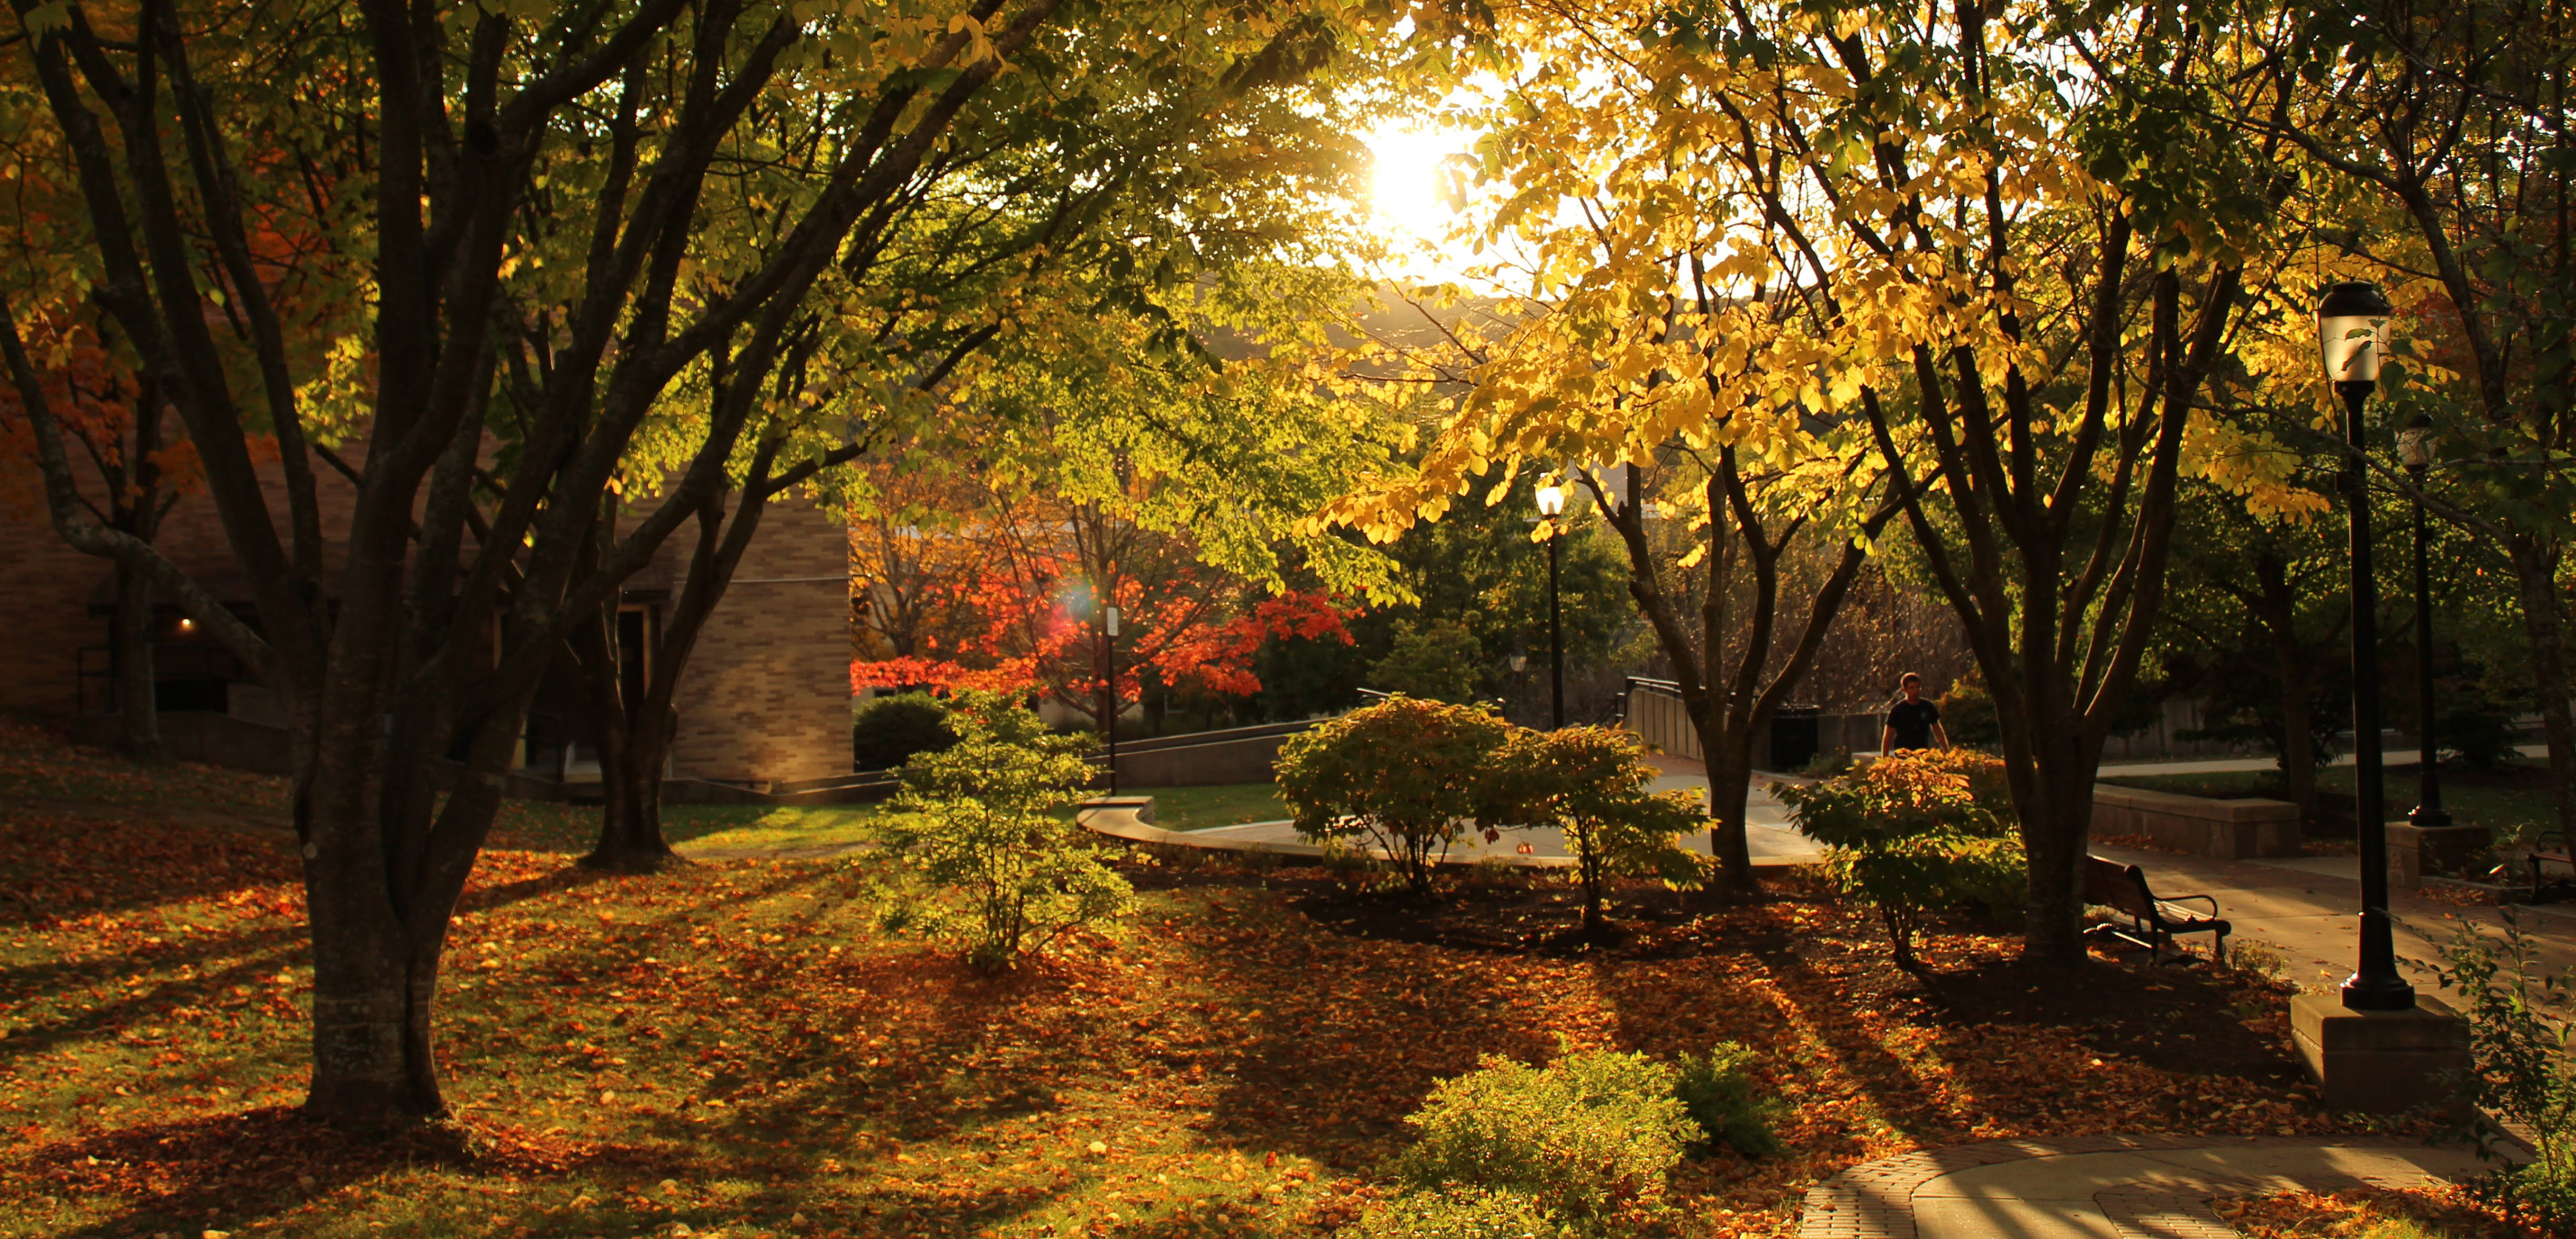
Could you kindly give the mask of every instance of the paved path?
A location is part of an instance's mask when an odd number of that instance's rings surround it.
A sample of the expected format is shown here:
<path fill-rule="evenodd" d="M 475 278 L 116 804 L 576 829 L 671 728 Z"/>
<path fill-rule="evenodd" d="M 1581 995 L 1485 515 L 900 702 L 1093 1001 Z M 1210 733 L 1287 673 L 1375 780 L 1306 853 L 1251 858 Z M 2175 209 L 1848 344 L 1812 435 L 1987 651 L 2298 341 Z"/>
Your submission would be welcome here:
<path fill-rule="evenodd" d="M 1808 1192 L 1801 1215 L 1799 1239 L 2224 1239 L 2238 1233 L 2209 1209 L 2209 1201 L 2222 1196 L 2428 1185 L 2478 1174 L 2485 1168 L 2466 1150 L 2390 1140 L 2251 1137 L 2107 1136 L 2054 1140 L 1982 1142 L 1902 1155 L 1855 1166 Z"/>
<path fill-rule="evenodd" d="M 1757 784 L 1747 800 L 1748 847 L 1756 867 L 1782 867 L 1822 860 L 1823 848 L 1793 830 L 1785 807 Z M 1473 832 L 1450 848 L 1450 859 L 1469 862 L 1492 858 L 1520 864 L 1564 864 L 1572 858 L 1560 831 L 1551 827 L 1506 829 L 1491 843 Z M 1203 846 L 1247 844 L 1281 845 L 1301 842 L 1290 821 L 1272 821 L 1189 831 L 1186 838 Z M 1653 790 L 1695 790 L 1705 806 L 1708 783 L 1705 776 L 1673 775 L 1657 780 Z M 1694 831 L 1682 838 L 1685 848 L 1706 855 L 1711 845 L 1707 832 Z"/>
<path fill-rule="evenodd" d="M 2095 841 L 2094 854 L 2142 866 L 2159 896 L 2206 893 L 2215 896 L 2234 931 L 2231 943 L 2259 942 L 2283 957 L 2287 980 L 2311 990 L 2336 988 L 2356 967 L 2359 893 L 2357 857 L 2315 857 L 2233 861 L 2114 847 Z M 2417 892 L 2391 891 L 2390 908 L 2398 923 L 2393 939 L 2408 979 L 2423 993 L 2436 991 L 2429 967 L 2439 960 L 2439 947 L 2464 921 L 2489 929 L 2501 929 L 2507 909 L 2444 903 Z M 2576 906 L 2546 905 L 2512 909 L 2536 943 L 2538 960 L 2550 972 L 2576 963 Z"/>

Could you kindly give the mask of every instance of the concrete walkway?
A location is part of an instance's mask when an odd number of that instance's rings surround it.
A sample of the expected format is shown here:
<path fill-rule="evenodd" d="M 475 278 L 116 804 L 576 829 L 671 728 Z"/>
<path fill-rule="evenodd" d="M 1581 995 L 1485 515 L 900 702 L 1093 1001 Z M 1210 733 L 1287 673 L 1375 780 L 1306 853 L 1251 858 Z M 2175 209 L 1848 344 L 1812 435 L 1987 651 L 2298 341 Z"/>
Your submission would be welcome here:
<path fill-rule="evenodd" d="M 1183 831 L 1160 830 L 1127 816 L 1086 809 L 1078 820 L 1094 830 L 1119 837 L 1180 846 L 1298 856 L 1316 856 L 1322 850 L 1300 838 L 1289 820 L 1276 820 Z M 1821 861 L 1825 850 L 1793 829 L 1787 808 L 1767 790 L 1770 783 L 1788 777 L 1756 773 L 1749 788 L 1746 812 L 1748 847 L 1755 868 L 1783 868 Z M 1451 846 L 1445 858 L 1454 864 L 1489 860 L 1517 866 L 1560 867 L 1573 863 L 1561 831 L 1550 827 L 1504 829 L 1490 842 L 1478 832 L 1470 832 Z M 1654 792 L 1683 791 L 1694 793 L 1703 807 L 1708 803 L 1709 781 L 1698 762 L 1653 753 L 1649 759 L 1665 772 L 1650 786 Z M 1707 831 L 1692 831 L 1681 838 L 1683 848 L 1706 856 L 1712 847 Z"/>
<path fill-rule="evenodd" d="M 1785 867 L 1822 860 L 1825 849 L 1795 831 L 1785 807 L 1758 784 L 1747 797 L 1747 843 L 1755 867 Z M 1450 860 L 1469 863 L 1490 859 L 1516 864 L 1559 865 L 1571 862 L 1571 855 L 1558 828 L 1540 827 L 1502 830 L 1499 838 L 1490 842 L 1472 831 L 1449 849 Z M 1301 842 L 1290 821 L 1273 821 L 1187 831 L 1185 841 L 1201 846 L 1268 845 L 1265 850 Z M 1693 790 L 1705 806 L 1708 784 L 1705 776 L 1675 775 L 1656 780 L 1654 791 Z M 1710 852 L 1710 839 L 1705 831 L 1693 831 L 1681 838 L 1684 848 L 1704 855 Z"/>
<path fill-rule="evenodd" d="M 2286 979 L 2308 990 L 2335 989 L 2355 969 L 2360 895 L 2357 857 L 2320 857 L 2233 861 L 2113 847 L 2096 841 L 2091 850 L 2097 855 L 2142 867 L 2158 896 L 2212 894 L 2234 930 L 2230 944 L 2260 943 L 2282 957 Z M 2440 946 L 2462 923 L 2500 931 L 2508 910 L 2502 907 L 2447 904 L 2418 892 L 2392 890 L 2389 909 L 2398 923 L 2393 937 L 2405 976 L 2423 993 L 2437 992 L 2431 969 L 2440 959 Z M 2576 905 L 2545 905 L 2510 909 L 2533 940 L 2540 965 L 2550 973 L 2576 963 Z"/>
<path fill-rule="evenodd" d="M 1997 1141 L 1947 1147 L 1873 1161 L 1851 1168 L 1807 1193 L 1797 1235 L 1805 1239 L 2224 1239 L 2238 1233 L 2209 1208 L 2210 1200 L 2226 1196 L 2345 1190 L 2361 1186 L 2420 1187 L 2470 1177 L 2486 1169 L 2469 1151 L 2395 1140 L 2250 1137 L 2106 1136 L 2059 1140 Z"/>

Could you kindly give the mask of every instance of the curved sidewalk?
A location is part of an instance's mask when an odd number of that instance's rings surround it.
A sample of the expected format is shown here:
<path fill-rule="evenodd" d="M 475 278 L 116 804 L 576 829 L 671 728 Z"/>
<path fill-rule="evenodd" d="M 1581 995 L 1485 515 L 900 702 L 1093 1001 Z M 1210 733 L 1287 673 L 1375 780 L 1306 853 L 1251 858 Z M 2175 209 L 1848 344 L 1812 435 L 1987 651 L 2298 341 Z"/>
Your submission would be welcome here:
<path fill-rule="evenodd" d="M 1927 1150 L 1855 1165 L 1808 1192 L 1801 1216 L 1799 1239 L 2227 1239 L 2239 1233 L 2211 1211 L 2208 1201 L 2221 1196 L 2343 1190 L 2361 1186 L 2413 1187 L 2466 1178 L 2486 1169 L 2469 1151 L 2400 1140 L 2369 1138 L 2106 1136 L 2049 1140 L 1993 1141 Z"/>
<path fill-rule="evenodd" d="M 1077 823 L 1091 831 L 1132 842 L 1310 858 L 1322 857 L 1324 849 L 1303 840 L 1286 820 L 1176 831 L 1154 826 L 1143 806 L 1150 794 L 1088 801 L 1077 812 Z M 1447 849 L 1443 863 L 1467 864 L 1488 861 L 1523 867 L 1562 867 L 1574 863 L 1561 832 L 1551 827 L 1503 829 L 1493 841 L 1471 829 Z M 1756 869 L 1788 867 L 1822 860 L 1824 848 L 1794 832 L 1777 801 L 1761 793 L 1748 805 L 1747 842 Z M 1710 849 L 1706 832 L 1693 831 L 1678 840 L 1683 849 L 1705 854 Z"/>

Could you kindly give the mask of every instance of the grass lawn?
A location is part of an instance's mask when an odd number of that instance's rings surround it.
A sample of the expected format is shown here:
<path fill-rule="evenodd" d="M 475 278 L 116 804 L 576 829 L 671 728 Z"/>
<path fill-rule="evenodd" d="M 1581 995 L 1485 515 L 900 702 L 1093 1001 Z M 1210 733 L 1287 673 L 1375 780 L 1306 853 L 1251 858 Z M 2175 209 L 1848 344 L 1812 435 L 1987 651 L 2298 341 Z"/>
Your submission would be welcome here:
<path fill-rule="evenodd" d="M 1171 830 L 1190 831 L 1245 823 L 1284 820 L 1294 815 L 1280 799 L 1274 783 L 1135 789 L 1135 793 L 1155 797 L 1155 825 Z"/>
<path fill-rule="evenodd" d="M 2541 766 L 2524 764 L 2493 772 L 2444 769 L 2442 784 L 2444 805 L 2458 823 L 2489 826 L 2501 842 L 2527 838 L 2536 830 L 2554 822 L 2555 813 Z M 2103 783 L 2217 798 L 2276 797 L 2284 794 L 2275 771 L 2237 771 L 2121 777 L 2106 767 Z M 2385 796 L 2391 820 L 2402 818 L 2418 802 L 2416 767 L 2409 765 L 2388 767 Z M 2344 798 L 2346 820 L 2355 784 L 2352 766 L 2321 769 L 2318 776 L 2320 794 Z"/>
<path fill-rule="evenodd" d="M 1792 1234 L 1803 1190 L 1853 1162 L 1954 1140 L 2106 1132 L 2324 1133 L 2349 1129 L 2320 1109 L 2287 1052 L 2283 989 L 2243 975 L 2100 964 L 2097 974 L 2029 973 L 2008 962 L 2012 940 L 1962 921 L 1927 942 L 1928 979 L 1894 970 L 1871 919 L 1797 887 L 1725 907 L 1643 886 L 1626 892 L 1627 943 L 1589 952 L 1550 945 L 1575 912 L 1555 878 L 1460 886 L 1435 909 L 1416 909 L 1329 872 L 1138 857 L 1125 865 L 1144 907 L 1116 936 L 1082 935 L 1051 957 L 999 978 L 972 973 L 927 944 L 882 932 L 867 857 L 716 859 L 645 878 L 587 874 L 546 837 L 574 821 L 556 806 L 522 807 L 479 865 L 453 930 L 441 989 L 438 1046 L 456 1122 L 390 1146 L 357 1140 L 300 1119 L 310 984 L 297 864 L 278 831 L 177 820 L 210 787 L 258 808 L 257 787 L 204 771 L 138 772 L 0 727 L 0 772 L 20 781 L 79 765 L 84 795 L 0 803 L 0 1107 L 13 1138 L 0 1151 L 0 1236 L 556 1237 L 718 1235 L 1324 1239 L 1384 1189 L 1380 1171 L 1430 1085 L 1493 1052 L 1536 1061 L 1565 1043 L 1678 1055 L 1730 1038 L 1752 1044 L 1789 1153 L 1758 1162 L 1725 1152 L 1687 1162 L 1674 1181 L 1687 1239 Z M 760 817 L 696 839 L 776 829 Z"/>

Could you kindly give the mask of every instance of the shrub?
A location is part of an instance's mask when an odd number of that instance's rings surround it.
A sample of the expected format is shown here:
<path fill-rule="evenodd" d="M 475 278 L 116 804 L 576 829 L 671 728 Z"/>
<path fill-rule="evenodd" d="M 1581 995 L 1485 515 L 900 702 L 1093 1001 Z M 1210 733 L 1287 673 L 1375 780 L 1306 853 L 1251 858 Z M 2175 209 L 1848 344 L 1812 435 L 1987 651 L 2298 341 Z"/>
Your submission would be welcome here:
<path fill-rule="evenodd" d="M 1339 1232 L 1343 1239 L 1551 1239 L 1564 1231 L 1528 1197 L 1507 1191 L 1455 1189 L 1409 1192 L 1368 1209 L 1357 1224 Z"/>
<path fill-rule="evenodd" d="M 1423 1107 L 1407 1119 L 1422 1132 L 1419 1142 L 1396 1160 L 1394 1172 L 1407 1186 L 1421 1190 L 1464 1188 L 1516 1193 L 1579 1233 L 1598 1234 L 1653 1220 L 1665 1213 L 1665 1177 L 1688 1145 L 1704 1137 L 1675 1094 L 1676 1070 L 1638 1054 L 1602 1051 L 1565 1054 L 1543 1069 L 1488 1055 L 1477 1070 L 1435 1084 Z"/>
<path fill-rule="evenodd" d="M 948 711 L 935 699 L 924 693 L 909 693 L 877 698 L 865 704 L 853 723 L 854 769 L 865 771 L 896 769 L 918 753 L 942 751 L 959 739 L 948 723 Z"/>
<path fill-rule="evenodd" d="M 1683 1054 L 1679 1063 L 1674 1092 L 1711 1145 L 1722 1143 L 1749 1157 L 1769 1157 L 1783 1149 L 1770 1124 L 1779 1107 L 1775 1101 L 1758 1096 L 1748 1070 L 1756 1055 L 1748 1046 L 1732 1041 L 1717 1043 L 1707 1056 Z"/>
<path fill-rule="evenodd" d="M 2536 1149 L 2534 1162 L 2502 1168 L 2474 1184 L 2481 1195 L 2534 1222 L 2546 1233 L 2576 1233 L 2576 1069 L 2567 1058 L 2573 1026 L 2563 1013 L 2576 992 L 2576 970 L 2538 976 L 2535 944 L 2512 912 L 2506 910 L 2502 953 L 2472 925 L 2463 923 L 2444 946 L 2440 979 L 2465 1001 L 2471 1032 L 2472 1068 L 2461 1081 L 2461 1096 L 2472 1116 L 2470 1123 L 2482 1156 L 2493 1156 L 2502 1130 L 2490 1115 L 2521 1126 Z"/>
<path fill-rule="evenodd" d="M 993 693 L 959 693 L 949 716 L 958 742 L 940 751 L 916 754 L 904 770 L 904 784 L 879 834 L 891 857 L 920 881 L 897 890 L 888 928 L 917 930 L 962 945 L 967 962 L 989 971 L 1007 968 L 1073 929 L 1125 913 L 1134 907 L 1133 890 L 1104 860 L 1076 825 L 1053 812 L 1078 800 L 1092 770 L 1078 755 L 1088 740 L 1050 735 L 1034 714 Z"/>
<path fill-rule="evenodd" d="M 1791 807 L 1799 832 L 1829 846 L 1825 869 L 1842 893 L 1878 910 L 1900 966 L 1916 967 L 1913 939 L 1930 912 L 1978 903 L 2001 910 L 2014 904 L 2026 887 L 2026 861 L 2008 812 L 2001 761 L 1967 749 L 1899 753 L 1854 774 L 1806 786 L 1774 785 L 1774 793 Z"/>
<path fill-rule="evenodd" d="M 1325 844 L 1363 842 L 1381 848 L 1395 861 L 1416 893 L 1429 891 L 1431 867 L 1457 838 L 1462 821 L 1486 818 L 1486 761 L 1505 739 L 1507 725 L 1483 709 L 1399 696 L 1319 724 L 1284 743 L 1277 764 L 1280 797 L 1293 809 L 1299 835 Z"/>
<path fill-rule="evenodd" d="M 1632 733 L 1589 725 L 1546 732 L 1516 728 L 1490 759 L 1488 809 L 1502 821 L 1559 827 L 1574 858 L 1584 898 L 1583 927 L 1587 932 L 1600 928 L 1602 896 L 1608 880 L 1621 876 L 1651 876 L 1676 884 L 1695 883 L 1701 871 L 1698 860 L 1676 844 L 1676 837 L 1707 822 L 1694 796 L 1684 793 L 1653 794 L 1646 789 L 1661 772 L 1644 760 L 1642 744 Z"/>

